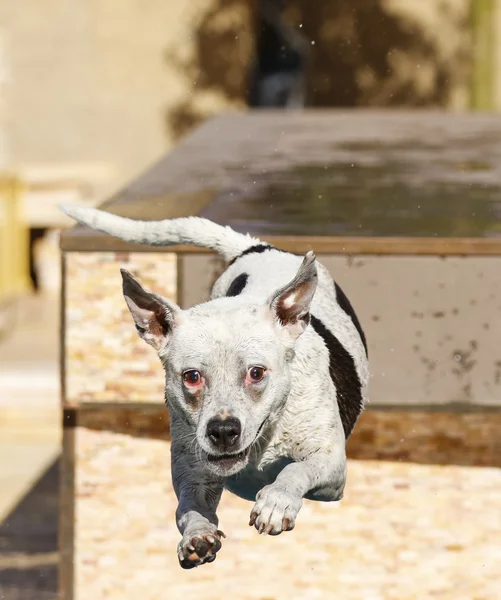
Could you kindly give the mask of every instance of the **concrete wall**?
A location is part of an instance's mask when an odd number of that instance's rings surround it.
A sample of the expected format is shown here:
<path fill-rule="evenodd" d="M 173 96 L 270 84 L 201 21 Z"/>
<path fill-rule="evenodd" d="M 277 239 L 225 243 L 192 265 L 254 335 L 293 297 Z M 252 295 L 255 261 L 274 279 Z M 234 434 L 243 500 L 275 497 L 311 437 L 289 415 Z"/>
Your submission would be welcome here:
<path fill-rule="evenodd" d="M 190 63 L 198 50 L 196 32 L 202 20 L 211 18 L 212 0 L 25 0 L 20 2 L 0 0 L 0 43 L 8 73 L 5 91 L 7 107 L 4 122 L 11 164 L 87 164 L 109 168 L 108 188 L 133 177 L 168 149 L 184 128 L 177 121 L 184 117 L 179 107 L 191 96 L 196 84 L 191 78 Z M 222 95 L 201 90 L 197 95 L 196 109 L 201 116 L 239 102 L 237 97 L 229 101 Z M 240 10 L 237 16 L 231 8 L 218 14 L 222 29 L 238 31 L 246 26 L 247 12 Z M 235 58 L 241 56 L 237 40 Z"/>

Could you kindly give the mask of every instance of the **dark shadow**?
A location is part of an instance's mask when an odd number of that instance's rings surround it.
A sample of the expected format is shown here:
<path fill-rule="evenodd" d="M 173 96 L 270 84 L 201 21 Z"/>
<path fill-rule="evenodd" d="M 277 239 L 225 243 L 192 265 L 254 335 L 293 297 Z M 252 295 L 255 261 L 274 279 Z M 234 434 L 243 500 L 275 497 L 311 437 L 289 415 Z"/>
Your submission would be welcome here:
<path fill-rule="evenodd" d="M 308 41 L 298 28 L 291 24 L 283 15 L 286 4 L 285 0 L 260 0 L 255 20 L 255 51 L 250 70 L 249 96 L 248 103 L 250 108 L 304 108 L 306 93 L 305 84 L 305 75 L 308 63 L 310 47 Z"/>
<path fill-rule="evenodd" d="M 390 106 L 447 106 L 456 86 L 468 80 L 469 56 L 467 38 L 453 50 L 447 42 L 450 52 L 443 52 L 439 24 L 431 32 L 419 18 L 419 3 L 415 3 L 414 13 L 390 12 L 383 0 L 345 0 L 316 3 L 314 11 L 308 0 L 296 0 L 293 4 L 295 21 L 303 24 L 302 29 L 315 44 L 307 84 L 309 105 L 317 107 Z M 453 24 L 456 32 L 468 32 L 467 14 L 460 14 L 446 3 L 436 3 L 436 23 Z M 445 27 L 441 36 L 448 36 Z"/>
<path fill-rule="evenodd" d="M 185 96 L 174 108 L 167 111 L 165 121 L 168 132 L 177 140 L 206 118 L 207 112 L 200 108 L 198 101 L 201 94 L 222 94 L 230 102 L 246 104 L 248 93 L 248 71 L 253 53 L 253 21 L 254 3 L 247 0 L 216 0 L 200 19 L 198 14 L 193 24 L 194 51 L 191 57 L 185 59 L 177 44 L 166 48 L 165 61 L 178 72 L 185 82 L 187 88 Z"/>
<path fill-rule="evenodd" d="M 391 12 L 384 0 L 342 0 L 313 3 L 309 0 L 290 0 L 283 15 L 288 28 L 302 34 L 309 46 L 305 86 L 307 107 L 354 107 L 365 106 L 412 107 L 449 106 L 460 89 L 467 93 L 471 51 L 468 35 L 468 12 L 448 3 L 437 2 L 430 22 L 420 17 L 419 3 L 411 10 L 395 9 Z M 190 58 L 181 58 L 179 49 L 173 46 L 167 49 L 164 60 L 185 79 L 187 90 L 185 96 L 174 109 L 167 112 L 165 119 L 167 130 L 177 139 L 207 117 L 207 112 L 199 108 L 199 96 L 208 93 L 222 96 L 231 105 L 253 105 L 251 94 L 252 74 L 257 65 L 267 63 L 264 53 L 277 45 L 267 43 L 260 28 L 262 23 L 257 16 L 259 6 L 275 4 L 278 0 L 215 0 L 211 8 L 194 25 L 194 50 Z M 286 69 L 297 68 L 298 60 L 288 52 L 281 64 Z"/>
<path fill-rule="evenodd" d="M 362 414 L 346 447 L 348 458 L 355 460 L 389 461 L 429 465 L 450 465 L 470 467 L 480 467 L 501 468 L 501 413 L 496 407 L 472 407 L 458 404 L 445 407 L 433 406 L 388 407 L 381 409 L 367 410 Z"/>
<path fill-rule="evenodd" d="M 30 278 L 33 285 L 35 291 L 39 290 L 39 285 L 38 274 L 36 269 L 34 251 L 36 243 L 44 237 L 47 231 L 47 228 L 30 228 L 29 233 L 30 240 L 29 243 L 29 260 Z"/>
<path fill-rule="evenodd" d="M 53 600 L 57 599 L 58 581 L 58 525 L 59 503 L 59 468 L 60 462 L 59 457 L 43 474 L 31 489 L 0 525 L 0 598 L 7 600 Z"/>
<path fill-rule="evenodd" d="M 0 597 L 3 600 L 57 600 L 58 596 L 57 587 L 58 570 L 57 563 L 53 565 L 39 566 L 31 568 L 27 568 L 23 566 L 8 568 L 0 568 Z"/>
<path fill-rule="evenodd" d="M 96 431 L 111 431 L 115 433 L 141 438 L 146 438 L 160 440 L 170 440 L 169 414 L 165 405 L 143 405 L 137 404 L 129 405 L 125 404 L 108 406 L 103 404 L 78 409 L 65 409 L 63 415 L 63 427 L 68 428 L 83 427 Z"/>

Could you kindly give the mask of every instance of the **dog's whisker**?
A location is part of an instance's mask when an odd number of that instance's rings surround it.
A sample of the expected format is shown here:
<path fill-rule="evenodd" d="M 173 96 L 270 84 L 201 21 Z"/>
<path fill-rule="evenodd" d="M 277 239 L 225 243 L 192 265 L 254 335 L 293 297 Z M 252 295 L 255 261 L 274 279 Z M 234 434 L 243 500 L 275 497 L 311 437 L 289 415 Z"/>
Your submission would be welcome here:
<path fill-rule="evenodd" d="M 186 439 L 192 438 L 196 437 L 196 433 L 190 432 L 185 435 L 177 438 L 178 441 L 183 441 Z"/>

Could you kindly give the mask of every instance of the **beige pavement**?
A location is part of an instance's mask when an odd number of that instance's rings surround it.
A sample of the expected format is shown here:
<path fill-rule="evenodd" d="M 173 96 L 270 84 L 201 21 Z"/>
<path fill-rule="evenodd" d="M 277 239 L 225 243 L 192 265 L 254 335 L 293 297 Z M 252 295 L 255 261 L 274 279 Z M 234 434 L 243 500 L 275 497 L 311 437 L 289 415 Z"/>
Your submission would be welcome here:
<path fill-rule="evenodd" d="M 59 453 L 60 437 L 58 359 L 57 337 L 58 325 L 58 299 L 54 294 L 24 299 L 18 307 L 13 331 L 0 341 L 0 521 L 2 521 Z"/>

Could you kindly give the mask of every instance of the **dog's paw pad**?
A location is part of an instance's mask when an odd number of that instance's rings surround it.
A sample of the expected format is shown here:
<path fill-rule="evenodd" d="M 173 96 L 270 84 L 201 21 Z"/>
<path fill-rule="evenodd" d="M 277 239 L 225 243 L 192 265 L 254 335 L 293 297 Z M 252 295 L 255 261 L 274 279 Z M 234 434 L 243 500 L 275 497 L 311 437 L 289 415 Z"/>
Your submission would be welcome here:
<path fill-rule="evenodd" d="M 257 496 L 255 505 L 250 516 L 249 525 L 255 527 L 260 534 L 271 535 L 278 535 L 284 531 L 289 531 L 293 529 L 295 525 L 295 520 L 302 504 L 302 499 L 294 496 L 288 492 L 279 488 L 276 488 L 272 485 L 262 489 Z"/>
<path fill-rule="evenodd" d="M 181 541 L 178 547 L 178 557 L 181 568 L 190 569 L 203 564 L 212 562 L 216 559 L 216 554 L 221 548 L 221 538 L 226 537 L 222 531 L 218 530 L 217 531 L 205 534 L 185 536 Z"/>

